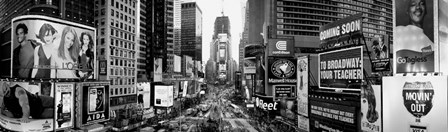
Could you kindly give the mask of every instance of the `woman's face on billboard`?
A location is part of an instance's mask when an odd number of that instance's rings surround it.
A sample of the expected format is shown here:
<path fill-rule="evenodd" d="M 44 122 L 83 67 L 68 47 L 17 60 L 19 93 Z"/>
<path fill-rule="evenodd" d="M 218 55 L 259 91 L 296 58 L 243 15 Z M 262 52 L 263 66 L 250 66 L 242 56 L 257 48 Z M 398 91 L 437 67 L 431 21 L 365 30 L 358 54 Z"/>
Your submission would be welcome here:
<path fill-rule="evenodd" d="M 74 40 L 74 36 L 73 33 L 69 32 L 68 32 L 65 37 L 64 39 L 65 41 L 65 47 L 66 49 L 70 48 L 73 44 Z"/>
<path fill-rule="evenodd" d="M 85 35 L 82 36 L 83 40 L 82 38 L 82 48 L 83 50 L 87 50 L 88 46 L 88 45 L 90 41 L 89 37 L 85 34 Z"/>
<path fill-rule="evenodd" d="M 46 44 L 50 44 L 53 43 L 54 38 L 52 33 L 49 31 L 46 32 L 48 33 L 45 33 L 44 39 Z"/>
<path fill-rule="evenodd" d="M 408 13 L 410 17 L 411 23 L 420 23 L 422 22 L 424 17 L 426 13 L 426 4 L 425 0 L 411 0 L 409 4 L 409 8 Z"/>

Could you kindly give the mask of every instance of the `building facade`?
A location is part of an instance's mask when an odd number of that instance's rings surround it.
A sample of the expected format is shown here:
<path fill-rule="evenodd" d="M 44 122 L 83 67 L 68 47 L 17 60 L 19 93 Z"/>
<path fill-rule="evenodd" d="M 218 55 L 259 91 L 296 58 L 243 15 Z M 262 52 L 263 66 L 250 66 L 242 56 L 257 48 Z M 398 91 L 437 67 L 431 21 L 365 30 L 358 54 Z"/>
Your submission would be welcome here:
<path fill-rule="evenodd" d="M 137 92 L 135 87 L 137 70 L 136 63 L 136 51 L 138 47 L 138 38 L 136 29 L 138 29 L 138 21 L 137 23 L 139 13 L 138 11 L 139 5 L 137 0 L 126 0 L 122 1 L 118 0 L 95 0 L 95 6 L 99 7 L 95 9 L 95 23 L 97 30 L 97 36 L 98 44 L 97 42 L 98 58 L 100 61 L 105 60 L 107 61 L 107 75 L 99 75 L 99 80 L 110 80 L 111 84 L 110 89 L 111 93 L 110 96 L 111 101 L 110 103 L 112 110 L 122 109 L 126 104 L 137 102 L 136 97 Z"/>
<path fill-rule="evenodd" d="M 147 37 L 147 33 L 146 35 L 147 29 L 146 30 L 147 24 L 147 16 L 146 16 L 148 12 L 147 9 L 147 3 L 146 5 L 147 0 L 139 0 L 139 7 L 140 5 L 139 12 L 140 14 L 138 20 L 137 20 L 139 24 L 137 32 L 139 40 L 138 44 L 137 57 L 137 64 L 136 62 L 137 68 L 137 82 L 149 82 L 150 80 L 149 76 L 146 70 L 147 65 L 146 62 L 148 57 L 149 59 L 150 52 L 147 52 L 147 43 L 148 45 Z"/>
<path fill-rule="evenodd" d="M 173 27 L 174 31 L 173 38 L 174 36 L 174 54 L 177 55 L 181 55 L 181 13 L 181 0 L 174 0 L 174 23 Z"/>
<path fill-rule="evenodd" d="M 0 40 L 0 69 L 11 69 L 10 65 L 11 45 L 11 22 L 13 18 L 23 15 L 40 15 L 52 17 L 62 19 L 73 22 L 90 26 L 94 27 L 94 7 L 94 1 L 90 0 L 29 0 L 4 0 L 0 2 L 0 36 L 2 37 Z M 9 77 L 11 72 L 2 72 L 8 70 L 3 70 L 0 73 L 0 77 Z M 95 4 L 99 5 L 102 2 L 98 1 Z"/>
<path fill-rule="evenodd" d="M 202 61 L 202 12 L 196 2 L 189 2 L 185 3 L 181 3 L 181 24 L 181 55 L 187 55 L 193 57 L 193 60 L 197 60 Z"/>

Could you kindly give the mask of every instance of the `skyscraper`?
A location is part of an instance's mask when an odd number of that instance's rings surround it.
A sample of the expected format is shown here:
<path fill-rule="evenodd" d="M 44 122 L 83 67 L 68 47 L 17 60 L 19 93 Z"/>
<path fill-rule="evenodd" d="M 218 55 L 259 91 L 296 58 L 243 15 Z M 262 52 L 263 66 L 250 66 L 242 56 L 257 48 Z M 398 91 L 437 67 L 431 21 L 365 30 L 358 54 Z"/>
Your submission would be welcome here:
<path fill-rule="evenodd" d="M 182 5 L 181 0 L 174 0 L 174 22 L 173 26 L 174 32 L 173 37 L 174 35 L 174 54 L 177 55 L 181 55 L 181 3 Z"/>
<path fill-rule="evenodd" d="M 150 53 L 151 52 L 147 52 L 147 43 L 148 45 L 147 36 L 147 19 L 146 14 L 152 12 L 148 12 L 147 4 L 147 0 L 139 0 L 139 6 L 140 4 L 139 12 L 140 14 L 138 20 L 137 20 L 139 24 L 137 32 L 139 40 L 138 44 L 137 57 L 137 64 L 136 62 L 137 68 L 137 82 L 149 82 L 150 80 L 148 72 L 146 71 L 147 63 Z"/>
<path fill-rule="evenodd" d="M 55 0 L 51 1 L 47 0 L 4 0 L 0 2 L 0 36 L 2 37 L 0 40 L 1 45 L 0 48 L 1 55 L 0 56 L 0 69 L 10 69 L 11 41 L 11 20 L 16 17 L 23 15 L 40 15 L 52 17 L 62 19 L 73 22 L 90 26 L 94 26 L 94 1 L 90 0 Z M 9 77 L 10 72 L 2 72 L 8 70 L 3 70 L 0 73 L 0 77 Z M 96 4 L 101 4 L 97 0 Z"/>
<path fill-rule="evenodd" d="M 181 45 L 181 54 L 183 55 L 187 55 L 193 57 L 193 60 L 197 60 L 202 61 L 202 12 L 198 5 L 194 2 L 189 2 L 187 3 L 182 3 L 181 8 L 181 23 L 182 21 L 181 28 L 181 40 L 182 44 Z"/>
<path fill-rule="evenodd" d="M 111 101 L 110 104 L 113 111 L 121 108 L 126 104 L 136 102 L 136 98 L 137 90 L 135 89 L 136 77 L 136 52 L 138 39 L 137 34 L 138 25 L 137 21 L 139 13 L 138 10 L 139 6 L 138 1 L 134 0 L 101 0 L 101 2 L 95 0 L 95 5 L 99 8 L 95 8 L 95 20 L 97 31 L 97 41 L 98 39 L 97 48 L 99 61 L 107 60 L 107 75 L 99 75 L 100 80 L 111 80 L 110 92 L 111 91 L 110 97 Z"/>

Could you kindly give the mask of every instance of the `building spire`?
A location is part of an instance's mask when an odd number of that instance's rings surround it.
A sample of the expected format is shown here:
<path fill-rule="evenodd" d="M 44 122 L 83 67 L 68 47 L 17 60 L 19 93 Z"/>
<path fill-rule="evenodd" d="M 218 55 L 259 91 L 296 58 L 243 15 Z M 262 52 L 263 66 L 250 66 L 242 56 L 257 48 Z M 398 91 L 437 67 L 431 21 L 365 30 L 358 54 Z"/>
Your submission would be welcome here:
<path fill-rule="evenodd" d="M 223 17 L 224 15 L 224 0 L 222 0 L 222 5 L 221 3 L 222 7 L 222 11 L 221 12 Z"/>

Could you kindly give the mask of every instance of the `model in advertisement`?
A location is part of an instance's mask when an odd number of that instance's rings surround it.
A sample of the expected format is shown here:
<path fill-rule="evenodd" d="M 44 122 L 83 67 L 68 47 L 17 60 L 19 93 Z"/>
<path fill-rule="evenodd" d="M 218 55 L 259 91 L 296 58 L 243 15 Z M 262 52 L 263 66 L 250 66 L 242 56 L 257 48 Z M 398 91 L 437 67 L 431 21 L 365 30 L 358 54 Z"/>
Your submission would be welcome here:
<path fill-rule="evenodd" d="M 433 21 L 432 17 L 432 13 L 427 13 L 433 9 L 426 6 L 432 7 L 428 4 L 427 6 L 427 0 L 409 0 L 405 1 L 397 1 L 403 6 L 408 6 L 400 10 L 400 8 L 397 8 L 397 14 L 406 14 L 404 15 L 397 15 L 396 21 L 397 25 L 395 28 L 396 30 L 394 38 L 396 40 L 394 45 L 394 49 L 396 49 L 397 63 L 397 73 L 411 72 L 415 72 L 434 71 L 434 66 L 433 62 L 434 60 L 434 44 L 432 39 L 432 35 L 433 31 L 432 27 L 426 25 L 430 25 Z M 409 18 L 409 22 L 405 24 L 405 20 L 400 19 L 399 16 L 405 16 Z M 428 19 L 424 24 L 425 18 L 429 18 Z"/>
<path fill-rule="evenodd" d="M 92 37 L 89 33 L 85 32 L 83 32 L 80 37 L 81 47 L 79 54 L 78 61 L 79 66 L 80 70 L 76 73 L 77 77 L 82 78 L 88 78 L 93 72 L 92 73 L 93 65 L 93 60 L 94 56 L 93 51 L 93 41 L 94 41 Z"/>
<path fill-rule="evenodd" d="M 30 117 L 33 119 L 40 119 L 53 118 L 54 106 L 54 98 L 49 96 L 42 96 L 32 93 L 28 91 L 20 85 L 17 84 L 12 87 L 2 87 L 4 96 L 2 101 L 3 101 L 4 106 L 2 110 L 2 114 L 8 117 L 13 118 L 19 118 L 21 122 L 27 123 L 30 122 Z"/>
<path fill-rule="evenodd" d="M 389 47 L 385 44 L 384 40 L 384 36 L 382 36 L 378 38 L 378 41 L 373 41 L 372 47 L 374 55 L 373 57 L 376 59 L 383 59 L 388 58 L 388 49 Z"/>
<path fill-rule="evenodd" d="M 57 70 L 52 69 L 52 75 L 56 75 L 56 78 L 76 78 L 76 70 L 72 70 L 77 67 L 76 61 L 77 63 L 80 49 L 79 42 L 76 32 L 73 28 L 69 27 L 65 27 L 62 32 L 61 41 L 57 50 L 57 54 L 56 56 L 52 58 L 51 62 L 57 67 Z"/>
<path fill-rule="evenodd" d="M 51 69 L 51 59 L 52 55 L 56 52 L 56 46 L 53 44 L 55 39 L 56 39 L 56 35 L 55 35 L 57 32 L 55 28 L 51 25 L 47 23 L 43 24 L 39 31 L 39 34 L 36 35 L 36 39 L 37 37 L 43 44 L 39 46 L 36 47 L 34 51 L 34 61 L 35 69 L 32 70 L 32 78 L 50 78 Z"/>
<path fill-rule="evenodd" d="M 366 118 L 369 123 L 373 123 L 377 121 L 379 117 L 378 111 L 376 111 L 376 99 L 374 89 L 370 86 L 361 87 L 363 88 L 361 95 L 361 105 L 366 107 L 361 107 L 364 108 L 361 112 L 362 117 L 363 116 L 366 116 Z M 368 109 L 365 109 L 366 108 Z"/>
<path fill-rule="evenodd" d="M 16 26 L 15 34 L 16 32 L 17 39 L 17 43 L 19 44 L 13 44 L 18 46 L 14 48 L 13 55 L 13 60 L 14 58 L 13 65 L 14 69 L 13 70 L 13 76 L 17 76 L 20 78 L 31 78 L 31 72 L 33 68 L 34 64 L 34 53 L 35 47 L 38 45 L 34 42 L 36 41 L 28 40 L 27 37 L 28 33 L 28 29 L 26 25 L 24 23 L 20 23 Z"/>

